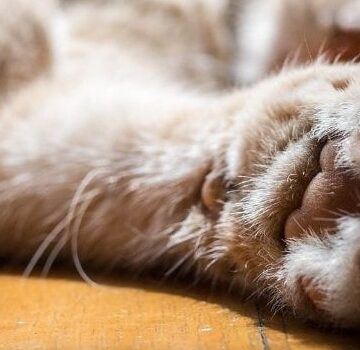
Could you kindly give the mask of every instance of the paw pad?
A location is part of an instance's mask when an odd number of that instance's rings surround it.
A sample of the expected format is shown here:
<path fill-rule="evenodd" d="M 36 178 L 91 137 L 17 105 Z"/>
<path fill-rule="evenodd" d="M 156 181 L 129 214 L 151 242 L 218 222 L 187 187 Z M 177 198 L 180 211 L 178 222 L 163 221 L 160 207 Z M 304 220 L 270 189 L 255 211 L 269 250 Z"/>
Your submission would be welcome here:
<path fill-rule="evenodd" d="M 335 163 L 337 152 L 336 142 L 330 140 L 323 148 L 320 157 L 320 171 L 312 180 L 305 191 L 302 202 L 301 207 L 290 214 L 285 225 L 285 239 L 294 239 L 301 238 L 304 234 L 313 233 L 319 235 L 326 233 L 333 233 L 336 228 L 336 220 L 341 216 L 360 212 L 359 199 L 355 191 L 360 188 L 360 180 L 354 178 L 344 169 L 340 169 L 336 168 Z"/>

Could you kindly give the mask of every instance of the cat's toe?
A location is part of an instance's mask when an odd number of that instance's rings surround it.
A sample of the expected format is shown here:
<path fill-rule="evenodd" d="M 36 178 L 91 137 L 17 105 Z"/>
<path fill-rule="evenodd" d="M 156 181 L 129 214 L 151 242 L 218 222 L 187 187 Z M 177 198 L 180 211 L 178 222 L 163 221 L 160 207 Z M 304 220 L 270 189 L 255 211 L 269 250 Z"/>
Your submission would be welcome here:
<path fill-rule="evenodd" d="M 319 321 L 323 324 L 330 324 L 338 326 L 359 328 L 360 324 L 360 241 L 360 219 L 356 217 L 343 217 L 338 223 L 336 234 L 320 238 L 315 236 L 308 236 L 303 239 L 292 240 L 288 246 L 288 252 L 284 259 L 284 264 L 279 274 L 284 286 L 284 295 L 288 303 L 293 306 L 297 313 L 302 314 L 309 318 Z"/>

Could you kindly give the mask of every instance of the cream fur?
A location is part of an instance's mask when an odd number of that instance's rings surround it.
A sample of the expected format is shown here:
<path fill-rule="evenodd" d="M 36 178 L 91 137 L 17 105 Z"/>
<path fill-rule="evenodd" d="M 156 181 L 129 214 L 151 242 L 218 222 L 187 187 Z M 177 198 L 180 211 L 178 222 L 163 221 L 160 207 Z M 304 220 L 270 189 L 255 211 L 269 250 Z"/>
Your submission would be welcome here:
<path fill-rule="evenodd" d="M 156 268 L 166 276 L 178 273 L 190 273 L 195 280 L 204 279 L 224 283 L 239 290 L 268 298 L 274 307 L 286 308 L 324 323 L 332 323 L 342 326 L 357 326 L 360 319 L 358 271 L 359 240 L 357 236 L 359 219 L 343 217 L 340 221 L 338 234 L 322 240 L 316 236 L 284 244 L 280 236 L 284 219 L 297 207 L 305 189 L 300 180 L 310 180 L 315 174 L 318 145 L 324 137 L 340 136 L 339 167 L 347 165 L 358 175 L 360 160 L 356 148 L 347 137 L 358 131 L 360 69 L 359 65 L 328 65 L 318 61 L 305 68 L 285 69 L 277 75 L 246 89 L 229 91 L 235 79 L 245 84 L 258 78 L 283 59 L 278 54 L 292 49 L 286 48 L 260 52 L 257 66 L 250 63 L 247 78 L 246 59 L 258 53 L 242 44 L 237 24 L 247 13 L 241 3 L 232 16 L 226 0 L 78 1 L 58 4 L 48 1 L 39 13 L 26 1 L 3 0 L 0 18 L 10 18 L 9 13 L 18 13 L 13 22 L 0 21 L 0 58 L 7 69 L 0 72 L 2 90 L 0 116 L 0 255 L 29 262 L 25 271 L 28 276 L 40 262 L 46 275 L 55 260 L 73 261 L 82 277 L 90 282 L 83 266 L 129 269 L 135 273 Z M 306 275 L 328 292 L 324 302 L 325 313 L 314 309 L 298 285 L 298 279 Z M 202 202 L 205 185 L 220 177 L 223 187 L 219 213 L 212 216 Z M 343 91 L 336 88 L 337 80 L 350 81 L 349 87 Z M 307 12 L 315 2 L 305 2 L 301 14 Z M 269 18 L 268 27 L 276 23 L 287 24 Z M 272 38 L 281 42 L 275 27 Z M 349 281 L 353 281 L 358 288 L 349 288 Z"/>

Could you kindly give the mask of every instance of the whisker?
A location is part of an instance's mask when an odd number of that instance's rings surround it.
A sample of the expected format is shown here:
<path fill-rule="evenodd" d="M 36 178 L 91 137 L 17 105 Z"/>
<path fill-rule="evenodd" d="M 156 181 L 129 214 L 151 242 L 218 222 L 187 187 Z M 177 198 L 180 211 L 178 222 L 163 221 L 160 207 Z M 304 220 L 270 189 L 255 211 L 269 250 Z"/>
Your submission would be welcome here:
<path fill-rule="evenodd" d="M 78 231 L 72 231 L 72 225 L 75 218 L 76 222 L 75 228 L 79 229 L 82 221 L 83 216 L 88 208 L 94 197 L 90 196 L 91 197 L 81 204 L 80 210 L 80 214 L 79 218 L 76 218 L 76 212 L 78 209 L 79 203 L 81 203 L 86 189 L 93 181 L 95 179 L 104 172 L 104 169 L 100 168 L 89 171 L 80 183 L 71 202 L 66 220 L 67 224 L 67 233 L 68 237 L 71 237 L 71 247 L 74 263 L 77 270 L 80 276 L 89 284 L 97 286 L 98 284 L 91 279 L 86 273 L 83 268 L 80 261 L 78 253 Z"/>
<path fill-rule="evenodd" d="M 78 239 L 81 225 L 86 212 L 95 197 L 96 198 L 99 194 L 99 192 L 94 193 L 89 199 L 82 204 L 79 209 L 79 215 L 76 219 L 73 230 L 72 229 L 71 241 L 72 253 L 74 261 L 75 266 L 78 272 L 85 282 L 89 283 L 91 285 L 98 286 L 98 284 L 89 277 L 84 270 L 80 261 L 78 250 Z"/>
<path fill-rule="evenodd" d="M 41 275 L 43 277 L 47 277 L 54 262 L 56 258 L 65 245 L 68 240 L 68 238 L 66 234 L 64 234 L 52 250 L 46 261 L 42 270 Z"/>
<path fill-rule="evenodd" d="M 51 243 L 53 242 L 66 226 L 66 222 L 67 221 L 63 220 L 58 224 L 56 225 L 54 229 L 50 232 L 37 249 L 36 251 L 27 265 L 23 273 L 23 277 L 26 278 L 30 276 L 33 270 L 38 262 L 41 258 L 44 253 Z"/>

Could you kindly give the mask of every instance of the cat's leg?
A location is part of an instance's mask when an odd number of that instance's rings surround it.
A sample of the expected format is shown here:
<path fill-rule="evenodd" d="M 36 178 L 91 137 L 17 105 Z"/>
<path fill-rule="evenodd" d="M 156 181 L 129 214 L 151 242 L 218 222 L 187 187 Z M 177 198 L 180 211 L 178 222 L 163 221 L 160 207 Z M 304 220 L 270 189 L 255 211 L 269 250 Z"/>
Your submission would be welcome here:
<path fill-rule="evenodd" d="M 52 54 L 49 42 L 48 24 L 52 6 L 52 0 L 46 1 L 4 0 L 0 2 L 0 93 L 9 92 L 17 88 L 24 83 L 29 81 L 49 70 L 51 63 L 51 58 Z"/>

